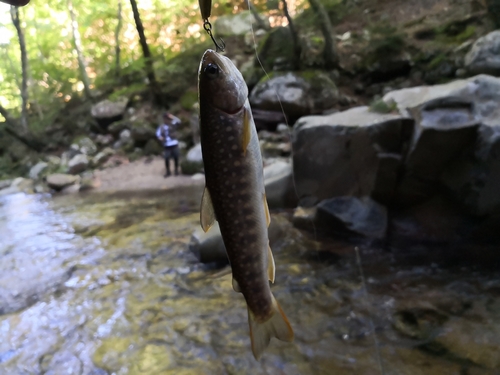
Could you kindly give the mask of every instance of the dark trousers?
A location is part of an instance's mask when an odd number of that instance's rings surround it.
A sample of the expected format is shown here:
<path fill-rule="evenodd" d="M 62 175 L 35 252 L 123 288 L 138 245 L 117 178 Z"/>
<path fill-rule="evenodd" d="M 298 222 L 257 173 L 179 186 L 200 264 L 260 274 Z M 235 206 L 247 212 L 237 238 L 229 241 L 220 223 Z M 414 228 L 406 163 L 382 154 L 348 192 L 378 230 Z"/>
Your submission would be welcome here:
<path fill-rule="evenodd" d="M 170 167 L 169 162 L 172 157 L 174 159 L 175 169 L 175 174 L 178 174 L 178 170 L 179 150 L 178 145 L 174 145 L 176 146 L 165 147 L 164 150 L 164 157 L 165 161 L 166 173 L 168 175 L 170 175 Z"/>

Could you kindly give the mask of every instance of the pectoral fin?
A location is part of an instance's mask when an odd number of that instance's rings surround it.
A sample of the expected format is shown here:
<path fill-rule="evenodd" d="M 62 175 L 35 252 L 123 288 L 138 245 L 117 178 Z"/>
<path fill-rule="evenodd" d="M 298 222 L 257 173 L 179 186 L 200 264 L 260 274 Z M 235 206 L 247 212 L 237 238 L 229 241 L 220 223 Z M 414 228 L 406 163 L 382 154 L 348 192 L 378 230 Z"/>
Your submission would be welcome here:
<path fill-rule="evenodd" d="M 274 284 L 275 276 L 275 262 L 273 256 L 272 251 L 268 243 L 268 277 L 272 284 L 273 282 Z"/>
<path fill-rule="evenodd" d="M 248 106 L 245 106 L 243 112 L 243 125 L 242 142 L 243 154 L 246 155 L 247 148 L 250 142 L 252 133 L 251 122 L 251 117 L 250 110 Z"/>
<path fill-rule="evenodd" d="M 207 188 L 205 187 L 202 198 L 201 206 L 200 211 L 200 222 L 202 229 L 206 232 L 209 230 L 216 220 L 215 213 L 213 207 L 213 205 L 210 194 Z"/>
<path fill-rule="evenodd" d="M 241 288 L 240 288 L 238 283 L 233 277 L 232 282 L 233 290 L 236 292 L 240 293 L 241 292 Z"/>
<path fill-rule="evenodd" d="M 266 222 L 268 228 L 271 222 L 271 219 L 268 205 L 267 200 L 265 192 L 263 195 L 263 199 L 264 209 L 266 217 Z"/>

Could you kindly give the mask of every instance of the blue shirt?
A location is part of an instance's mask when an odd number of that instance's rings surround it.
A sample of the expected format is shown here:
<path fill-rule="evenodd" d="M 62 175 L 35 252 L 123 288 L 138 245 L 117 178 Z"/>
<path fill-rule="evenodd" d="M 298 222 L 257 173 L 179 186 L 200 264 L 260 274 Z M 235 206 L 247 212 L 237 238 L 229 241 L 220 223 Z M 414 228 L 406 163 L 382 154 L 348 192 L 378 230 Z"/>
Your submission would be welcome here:
<path fill-rule="evenodd" d="M 172 124 L 163 124 L 159 126 L 156 132 L 156 134 L 157 138 L 161 140 L 162 137 L 163 139 L 163 143 L 164 147 L 170 147 L 178 145 L 178 140 L 172 137 L 170 131 L 170 127 L 174 127 L 181 123 L 180 122 L 180 121 L 177 117 L 173 116 L 174 117 L 171 123 Z"/>

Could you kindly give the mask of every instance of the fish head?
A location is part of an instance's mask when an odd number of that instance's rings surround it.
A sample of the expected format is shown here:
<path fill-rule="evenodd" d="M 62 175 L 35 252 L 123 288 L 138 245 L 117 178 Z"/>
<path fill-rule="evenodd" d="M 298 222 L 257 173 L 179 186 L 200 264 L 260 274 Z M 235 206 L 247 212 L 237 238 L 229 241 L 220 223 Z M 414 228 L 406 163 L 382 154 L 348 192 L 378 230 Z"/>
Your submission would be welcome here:
<path fill-rule="evenodd" d="M 214 51 L 209 49 L 204 54 L 200 63 L 199 72 L 199 86 L 200 104 L 204 102 L 226 113 L 233 114 L 241 110 L 247 100 L 248 94 L 248 88 L 240 72 L 230 59 Z"/>

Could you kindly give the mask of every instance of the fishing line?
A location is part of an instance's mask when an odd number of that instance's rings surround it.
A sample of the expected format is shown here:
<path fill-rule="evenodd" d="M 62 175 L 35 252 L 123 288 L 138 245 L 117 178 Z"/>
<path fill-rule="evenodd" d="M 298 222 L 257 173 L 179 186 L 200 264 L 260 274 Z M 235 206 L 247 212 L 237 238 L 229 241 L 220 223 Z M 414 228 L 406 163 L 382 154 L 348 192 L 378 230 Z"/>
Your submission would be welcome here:
<path fill-rule="evenodd" d="M 290 143 L 291 150 L 292 176 L 292 181 L 295 194 L 298 202 L 300 199 L 296 183 L 295 174 L 293 166 L 293 157 L 294 153 L 293 142 L 293 136 L 282 102 L 278 91 L 275 88 L 274 91 L 284 118 L 287 129 L 288 139 Z M 255 56 L 259 64 L 267 79 L 269 80 L 270 76 L 264 67 L 257 50 L 257 44 L 255 36 L 254 27 L 253 29 L 254 22 L 252 19 L 250 23 L 250 28 L 252 35 L 253 45 Z M 317 235 L 316 226 L 313 219 L 311 222 L 313 228 L 314 236 L 315 240 L 317 240 Z M 251 6 L 250 0 L 246 0 L 247 5 L 249 10 Z"/>
<path fill-rule="evenodd" d="M 293 135 L 289 125 L 287 117 L 278 91 L 275 89 L 275 94 L 284 117 L 287 128 L 287 133 L 291 148 L 292 158 L 292 180 L 295 194 L 298 200 L 300 199 L 297 188 L 293 166 L 293 157 L 294 153 L 293 144 Z M 379 342 L 375 328 L 375 324 L 371 315 L 369 316 L 370 328 L 373 333 L 373 339 L 375 347 L 377 360 L 379 371 L 381 375 L 385 374 L 380 351 Z M 363 292 L 366 305 L 368 302 L 368 292 L 359 249 L 356 245 L 355 249 L 356 259 L 362 283 Z M 255 56 L 259 64 L 267 79 L 271 79 L 263 65 L 258 53 L 256 40 L 253 25 L 253 19 L 250 23 L 250 27 L 252 35 L 253 45 Z M 317 239 L 317 232 L 316 225 L 313 218 L 311 222 L 313 229 L 315 241 Z M 251 5 L 250 0 L 246 0 L 249 10 Z M 318 259 L 319 255 L 317 255 Z"/>

